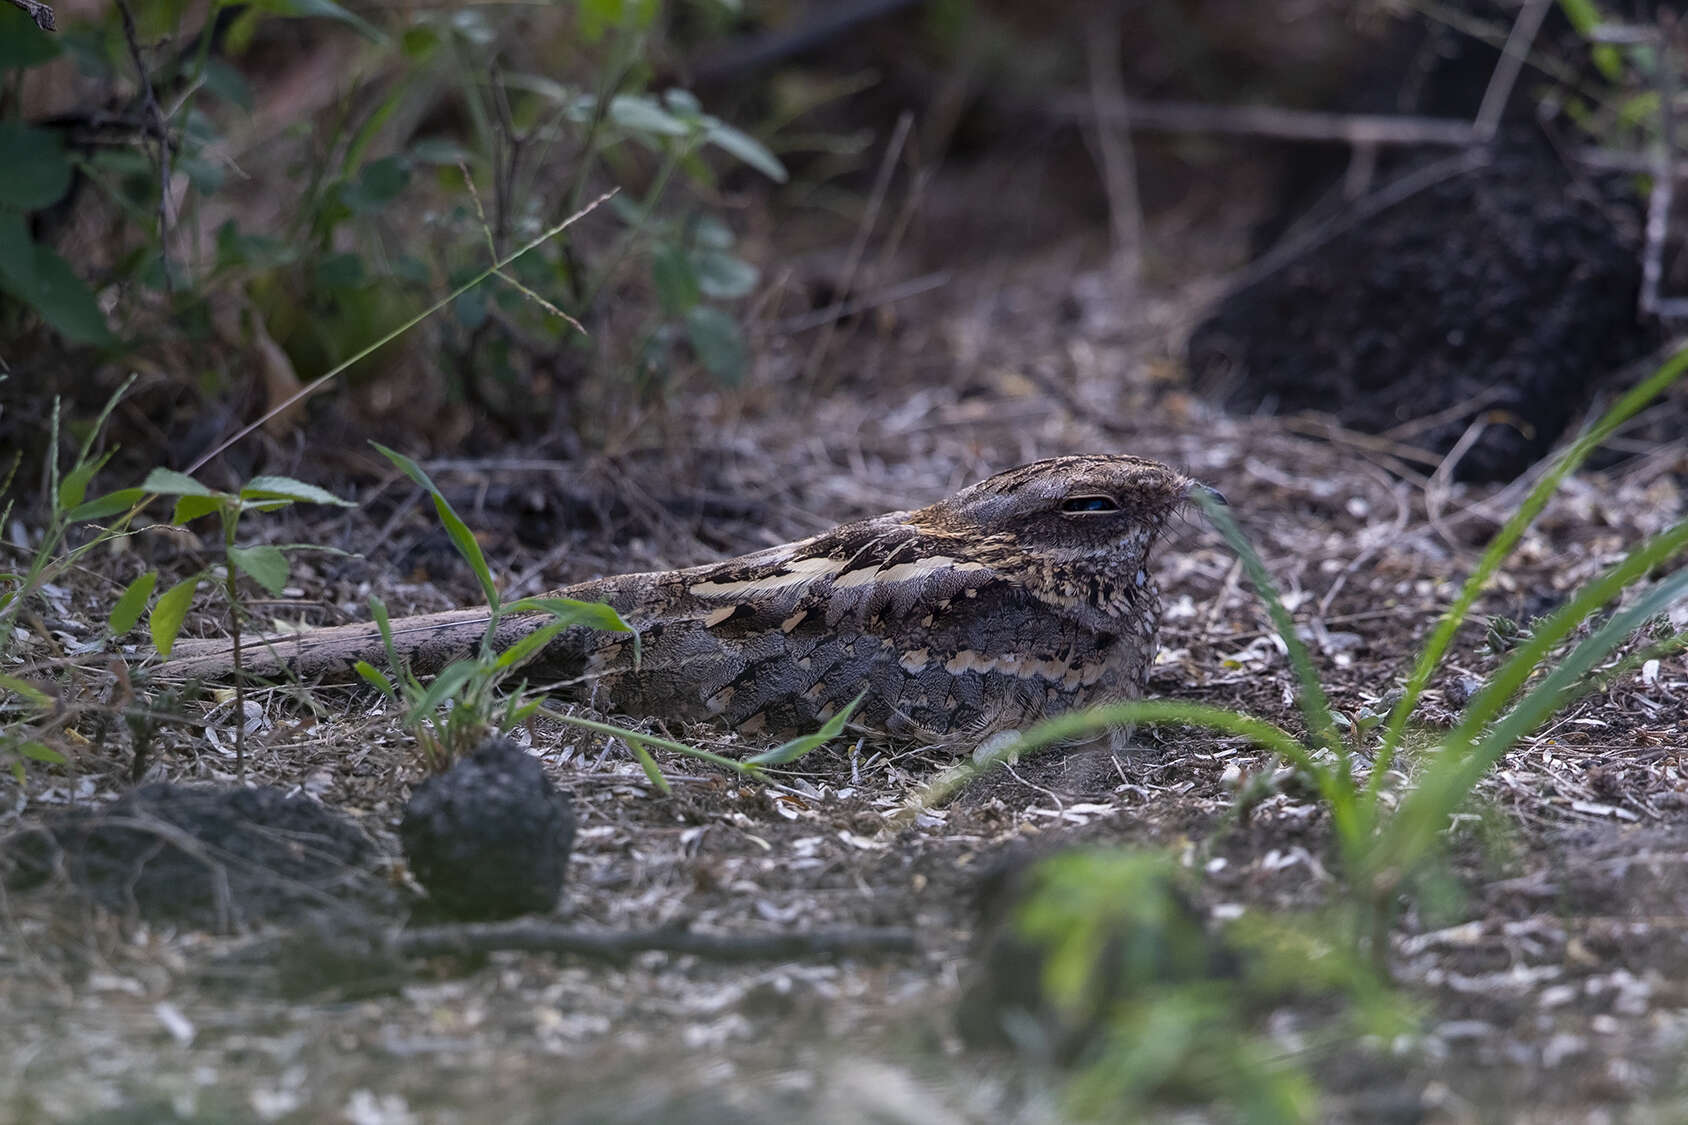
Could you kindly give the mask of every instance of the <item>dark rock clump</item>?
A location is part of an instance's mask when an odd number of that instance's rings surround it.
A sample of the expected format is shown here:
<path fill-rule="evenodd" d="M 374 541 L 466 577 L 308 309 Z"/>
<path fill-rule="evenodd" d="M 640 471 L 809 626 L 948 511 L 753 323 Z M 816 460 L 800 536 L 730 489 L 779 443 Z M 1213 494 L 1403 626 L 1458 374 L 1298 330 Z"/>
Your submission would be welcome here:
<path fill-rule="evenodd" d="M 1449 451 L 1478 417 L 1486 422 L 1456 468 L 1461 480 L 1499 480 L 1514 477 L 1549 450 L 1603 379 L 1653 347 L 1657 333 L 1637 320 L 1642 212 L 1632 184 L 1616 176 L 1577 178 L 1547 150 L 1525 147 L 1504 150 L 1483 166 L 1443 178 L 1374 216 L 1354 219 L 1338 234 L 1252 285 L 1230 295 L 1192 336 L 1188 354 L 1192 375 L 1233 409 L 1282 413 L 1324 411 L 1352 429 L 1381 434 L 1432 415 L 1439 418 L 1400 432 L 1403 441 L 1440 455 Z"/>
<path fill-rule="evenodd" d="M 399 833 L 411 869 L 440 914 L 462 920 L 489 920 L 552 911 L 558 901 L 575 832 L 571 798 L 556 789 L 538 761 L 508 739 L 492 738 L 444 772 L 420 783 L 406 807 Z"/>
<path fill-rule="evenodd" d="M 19 832 L 5 842 L 1 866 L 8 889 L 18 892 L 40 886 L 58 875 L 103 907 L 126 916 L 225 933 L 353 902 L 370 905 L 392 898 L 373 866 L 379 852 L 355 822 L 309 798 L 269 787 L 237 788 L 160 783 L 141 787 L 108 806 L 53 815 L 40 827 Z"/>

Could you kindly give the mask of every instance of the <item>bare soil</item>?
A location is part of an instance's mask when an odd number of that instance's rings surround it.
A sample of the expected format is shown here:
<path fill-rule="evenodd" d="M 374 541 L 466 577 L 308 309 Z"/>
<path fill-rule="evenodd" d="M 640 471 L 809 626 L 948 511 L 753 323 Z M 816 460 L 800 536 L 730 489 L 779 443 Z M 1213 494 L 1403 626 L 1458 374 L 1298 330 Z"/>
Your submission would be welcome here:
<path fill-rule="evenodd" d="M 675 793 L 660 797 L 622 746 L 542 721 L 520 734 L 573 801 L 578 826 L 562 918 L 585 925 L 746 933 L 844 926 L 913 926 L 921 944 L 915 957 L 727 965 L 652 953 L 615 966 L 527 953 L 428 963 L 386 991 L 298 1000 L 282 992 L 270 928 L 226 936 L 93 909 L 64 887 L 0 900 L 0 1117 L 21 1121 L 1057 1121 L 1048 1077 L 961 1051 L 951 1020 L 973 924 L 972 890 L 1005 849 L 1085 840 L 1174 848 L 1200 868 L 1202 910 L 1313 908 L 1334 892 L 1322 811 L 1292 794 L 1269 797 L 1239 826 L 1229 818 L 1239 786 L 1275 764 L 1238 741 L 1181 729 L 1142 730 L 1135 753 L 1075 772 L 1039 759 L 896 832 L 883 818 L 948 762 L 920 748 L 839 742 L 759 788 L 689 759 L 659 755 Z M 1227 416 L 1186 389 L 1179 364 L 1182 337 L 1221 273 L 1242 261 L 1250 170 L 1245 164 L 1151 219 L 1136 281 L 1116 269 L 1094 215 L 1063 214 L 1059 184 L 1028 195 L 977 190 L 991 169 L 949 170 L 927 193 L 932 229 L 965 229 L 981 208 L 1006 229 L 1058 220 L 1062 235 L 1003 253 L 958 248 L 947 284 L 838 325 L 826 364 L 805 372 L 819 329 L 784 327 L 777 293 L 765 313 L 756 374 L 741 390 L 693 386 L 567 463 L 523 456 L 433 465 L 512 591 L 526 593 L 600 573 L 682 565 L 777 543 L 849 518 L 927 502 L 1005 466 L 1056 453 L 1115 449 L 1170 461 L 1223 489 L 1287 593 L 1340 710 L 1354 714 L 1394 688 L 1483 543 L 1527 487 L 1454 484 L 1417 458 L 1319 419 Z M 1688 661 L 1676 657 L 1576 703 L 1502 762 L 1455 833 L 1449 895 L 1408 915 L 1391 957 L 1402 986 L 1423 1004 L 1421 1031 L 1327 1075 L 1331 1121 L 1674 1121 L 1688 1116 L 1682 1046 L 1688 1039 L 1688 761 Z M 363 617 L 370 592 L 399 612 L 471 604 L 476 592 L 414 489 L 359 453 L 339 453 L 366 471 L 357 511 L 296 518 L 264 534 L 352 549 L 358 557 L 303 556 L 288 593 L 259 614 L 326 624 Z M 259 693 L 247 711 L 252 779 L 313 797 L 349 814 L 392 856 L 400 810 L 424 768 L 389 708 L 353 688 Z M 1153 693 L 1229 706 L 1296 728 L 1289 670 L 1256 601 L 1220 540 L 1192 519 L 1178 526 L 1157 557 L 1168 609 Z M 1629 544 L 1684 517 L 1688 454 L 1677 440 L 1567 485 L 1480 606 L 1525 621 L 1598 572 Z M 0 818 L 5 833 L 128 789 L 135 734 L 96 716 L 117 689 L 101 658 L 86 658 L 72 731 L 86 740 L 70 772 L 37 769 Z M 55 592 L 23 658 L 66 658 L 97 635 L 114 587 L 148 564 L 188 573 L 213 545 L 159 529 Z M 147 742 L 147 779 L 233 782 L 233 703 L 222 694 L 184 701 Z M 1464 677 L 1482 678 L 1497 662 L 1479 625 L 1464 630 L 1420 718 L 1452 717 Z M 321 458 L 307 429 L 294 461 L 272 469 L 309 477 Z M 876 264 L 885 282 L 918 272 L 915 250 Z M 1289 1011 L 1276 1026 L 1293 1052 L 1308 1025 Z M 750 747 L 716 734 L 674 731 L 733 753 Z"/>

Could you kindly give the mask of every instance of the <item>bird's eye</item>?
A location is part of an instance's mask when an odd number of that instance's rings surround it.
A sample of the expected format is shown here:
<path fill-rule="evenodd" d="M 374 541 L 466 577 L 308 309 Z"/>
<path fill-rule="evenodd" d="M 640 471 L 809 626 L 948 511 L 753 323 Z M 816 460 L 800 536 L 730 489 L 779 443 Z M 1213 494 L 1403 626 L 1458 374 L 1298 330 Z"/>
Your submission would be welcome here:
<path fill-rule="evenodd" d="M 1119 505 L 1109 496 L 1096 495 L 1071 497 L 1062 502 L 1061 509 L 1062 513 L 1077 514 L 1115 512 L 1119 510 Z"/>

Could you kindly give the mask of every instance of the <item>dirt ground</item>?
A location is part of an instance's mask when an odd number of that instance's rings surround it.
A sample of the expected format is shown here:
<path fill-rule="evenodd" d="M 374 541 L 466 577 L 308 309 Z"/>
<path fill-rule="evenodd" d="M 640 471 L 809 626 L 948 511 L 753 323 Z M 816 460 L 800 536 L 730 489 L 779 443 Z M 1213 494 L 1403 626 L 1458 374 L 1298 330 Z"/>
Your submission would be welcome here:
<path fill-rule="evenodd" d="M 1048 1079 L 961 1050 L 952 1022 L 980 877 L 1007 848 L 1082 840 L 1174 847 L 1201 871 L 1201 907 L 1222 918 L 1241 907 L 1310 908 L 1332 892 L 1322 813 L 1303 798 L 1269 797 L 1242 827 L 1225 827 L 1240 782 L 1274 765 L 1238 741 L 1185 730 L 1142 730 L 1137 752 L 1082 774 L 1039 760 L 898 832 L 883 817 L 947 763 L 917 748 L 838 743 L 761 789 L 684 758 L 661 757 L 675 794 L 658 796 L 622 746 L 543 722 L 523 734 L 579 814 L 563 918 L 582 924 L 744 933 L 843 926 L 912 926 L 918 954 L 834 962 L 721 964 L 655 953 L 612 965 L 528 953 L 429 963 L 388 991 L 296 1001 L 279 988 L 271 931 L 233 937 L 152 926 L 88 910 L 61 889 L 0 900 L 0 1117 L 20 1121 L 848 1121 L 951 1122 L 1060 1119 Z M 1059 453 L 1110 449 L 1163 459 L 1222 489 L 1291 600 L 1340 711 L 1357 712 L 1388 692 L 1523 486 L 1451 485 L 1420 457 L 1316 421 L 1228 417 L 1184 388 L 1178 349 L 1202 300 L 1243 256 L 1249 171 L 1245 166 L 1150 223 L 1139 281 L 1118 273 L 1095 215 L 1067 215 L 1058 236 L 1011 237 L 1051 219 L 1035 191 L 1014 215 L 1009 171 L 951 170 L 930 206 L 1003 207 L 1000 249 L 925 241 L 893 263 L 911 277 L 942 261 L 945 283 L 843 325 L 819 378 L 804 375 L 816 330 L 766 317 L 755 375 L 743 390 L 695 389 L 583 460 L 560 463 L 523 457 L 432 465 L 512 592 L 527 593 L 597 574 L 689 564 L 773 544 L 850 518 L 927 502 L 1008 465 Z M 1378 1047 L 1365 1069 L 1327 1075 L 1329 1120 L 1608 1122 L 1688 1119 L 1688 993 L 1681 968 L 1688 956 L 1688 662 L 1678 656 L 1576 704 L 1501 763 L 1457 839 L 1457 897 L 1405 919 L 1391 963 L 1423 1014 L 1420 1033 Z M 1167 612 L 1152 694 L 1237 707 L 1295 729 L 1287 664 L 1230 553 L 1192 516 L 1157 553 Z M 249 716 L 255 778 L 345 809 L 391 855 L 399 811 L 423 767 L 390 711 L 353 689 L 319 688 L 305 705 L 284 690 L 259 697 Z M 355 549 L 355 558 L 308 557 L 268 616 L 328 623 L 362 618 L 370 592 L 399 612 L 470 604 L 476 591 L 413 488 L 391 475 L 350 513 L 298 519 L 273 535 Z M 1637 540 L 1684 517 L 1688 453 L 1676 442 L 1568 484 L 1480 606 L 1521 620 L 1542 611 Z M 0 833 L 128 787 L 130 735 L 91 726 L 72 774 L 39 770 L 0 818 Z M 148 779 L 233 781 L 232 706 L 206 699 L 153 736 Z M 109 591 L 92 579 L 57 590 L 33 659 L 95 637 Z M 1427 718 L 1457 709 L 1460 676 L 1482 677 L 1497 661 L 1475 626 L 1463 632 L 1427 704 Z M 102 564 L 121 580 L 150 563 L 188 572 L 209 546 L 160 532 Z M 1318 1060 L 1297 1013 L 1273 1022 L 1286 1052 Z M 287 472 L 308 477 L 318 453 L 308 432 Z M 87 691 L 110 690 L 95 668 Z"/>

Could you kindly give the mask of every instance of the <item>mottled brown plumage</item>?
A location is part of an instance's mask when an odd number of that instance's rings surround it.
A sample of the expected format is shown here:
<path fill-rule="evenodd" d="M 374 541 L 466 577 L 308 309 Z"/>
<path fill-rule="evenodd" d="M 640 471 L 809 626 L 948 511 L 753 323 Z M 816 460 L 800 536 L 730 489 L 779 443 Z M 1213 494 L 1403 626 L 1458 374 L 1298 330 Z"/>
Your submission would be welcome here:
<path fill-rule="evenodd" d="M 1147 569 L 1149 550 L 1194 483 L 1167 466 L 1126 455 L 1093 455 L 1043 460 L 999 474 L 928 507 L 839 526 L 814 537 L 707 566 L 594 580 L 558 590 L 552 596 L 610 603 L 640 632 L 641 658 L 636 669 L 628 636 L 571 628 L 549 644 L 524 669 L 529 681 L 620 714 L 718 722 L 750 734 L 782 735 L 812 729 L 866 689 L 856 722 L 869 731 L 967 746 L 1065 710 L 1139 696 L 1153 659 L 1160 608 L 1157 586 Z M 266 675 L 345 676 L 356 660 L 384 663 L 380 638 L 372 626 L 346 626 L 257 642 L 246 650 L 247 667 Z M 432 671 L 474 650 L 485 630 L 486 613 L 468 610 L 394 621 L 395 642 L 418 672 Z M 189 642 L 164 670 L 184 675 L 227 677 L 231 660 L 225 642 Z M 549 619 L 527 615 L 502 624 L 500 648 Z"/>

